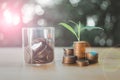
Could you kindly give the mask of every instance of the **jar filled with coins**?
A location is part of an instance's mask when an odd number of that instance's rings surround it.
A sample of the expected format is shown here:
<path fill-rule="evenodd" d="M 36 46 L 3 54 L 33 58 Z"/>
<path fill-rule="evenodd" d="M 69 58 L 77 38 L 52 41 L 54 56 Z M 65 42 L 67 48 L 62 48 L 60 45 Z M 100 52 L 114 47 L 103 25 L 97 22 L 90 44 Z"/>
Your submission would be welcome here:
<path fill-rule="evenodd" d="M 54 58 L 54 28 L 52 27 L 40 27 L 36 28 L 23 28 L 22 31 L 22 39 L 23 43 L 22 41 L 23 44 L 24 58 L 25 63 L 28 64 L 38 65 L 45 64 L 53 62 Z"/>

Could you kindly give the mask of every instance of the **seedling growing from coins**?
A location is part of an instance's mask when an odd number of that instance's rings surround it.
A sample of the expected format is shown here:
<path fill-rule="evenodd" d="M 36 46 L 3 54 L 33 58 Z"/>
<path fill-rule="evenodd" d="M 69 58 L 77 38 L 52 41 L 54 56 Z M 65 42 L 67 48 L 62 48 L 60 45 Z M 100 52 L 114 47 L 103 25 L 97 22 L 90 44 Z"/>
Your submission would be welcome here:
<path fill-rule="evenodd" d="M 62 26 L 71 32 L 77 39 L 79 41 L 80 41 L 80 37 L 81 31 L 88 30 L 90 31 L 96 29 L 101 30 L 105 30 L 103 28 L 92 26 L 83 26 L 79 21 L 78 25 L 77 23 L 73 21 L 69 21 L 74 24 L 77 29 L 77 31 L 70 25 L 66 23 L 62 22 L 58 24 Z"/>

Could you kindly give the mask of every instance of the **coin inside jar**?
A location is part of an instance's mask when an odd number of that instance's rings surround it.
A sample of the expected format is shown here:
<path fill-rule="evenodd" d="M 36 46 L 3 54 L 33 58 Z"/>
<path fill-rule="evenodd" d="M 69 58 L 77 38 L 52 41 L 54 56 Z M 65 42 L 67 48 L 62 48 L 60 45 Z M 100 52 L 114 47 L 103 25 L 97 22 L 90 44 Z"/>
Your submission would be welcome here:
<path fill-rule="evenodd" d="M 45 39 L 37 39 L 33 41 L 32 44 L 32 45 L 29 50 L 27 48 L 26 53 L 27 53 L 25 58 L 27 58 L 26 60 L 26 61 L 29 65 L 30 63 L 33 64 L 43 64 L 48 63 L 53 61 L 54 56 L 53 52 L 54 53 L 53 49 Z M 28 53 L 30 54 L 30 58 L 29 59 L 27 57 Z M 28 52 L 32 51 L 31 53 Z"/>

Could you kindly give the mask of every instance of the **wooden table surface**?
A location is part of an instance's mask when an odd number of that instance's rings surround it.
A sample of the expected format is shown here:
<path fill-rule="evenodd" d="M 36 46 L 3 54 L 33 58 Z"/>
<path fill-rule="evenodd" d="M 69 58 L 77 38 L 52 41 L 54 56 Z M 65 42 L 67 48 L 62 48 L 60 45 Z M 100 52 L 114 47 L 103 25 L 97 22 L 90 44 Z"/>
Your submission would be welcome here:
<path fill-rule="evenodd" d="M 29 66 L 25 65 L 23 59 L 24 55 L 22 51 L 22 48 L 0 48 L 0 80 L 120 80 L 120 48 L 91 48 L 99 53 L 99 63 L 92 65 L 87 66 L 85 67 L 81 67 L 75 64 L 73 65 L 68 65 L 62 64 L 63 50 L 63 48 L 55 48 L 55 56 L 54 63 L 48 65 L 44 65 L 37 67 Z"/>

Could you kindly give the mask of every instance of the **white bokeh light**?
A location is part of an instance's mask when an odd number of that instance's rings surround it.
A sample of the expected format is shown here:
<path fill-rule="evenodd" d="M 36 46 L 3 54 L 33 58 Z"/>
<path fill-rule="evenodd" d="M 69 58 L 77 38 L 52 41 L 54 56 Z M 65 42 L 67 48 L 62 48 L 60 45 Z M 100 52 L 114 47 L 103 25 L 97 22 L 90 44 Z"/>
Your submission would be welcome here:
<path fill-rule="evenodd" d="M 72 6 L 76 7 L 81 0 L 69 0 L 72 5 Z"/>
<path fill-rule="evenodd" d="M 4 18 L 6 22 L 6 23 L 11 24 L 12 22 L 12 14 L 8 9 L 4 11 L 3 14 Z"/>
<path fill-rule="evenodd" d="M 36 5 L 35 8 L 35 13 L 38 15 L 43 15 L 44 13 L 44 11 L 40 5 Z"/>
<path fill-rule="evenodd" d="M 69 0 L 71 4 L 76 4 L 80 2 L 82 0 Z"/>
<path fill-rule="evenodd" d="M 15 26 L 19 24 L 20 23 L 20 19 L 19 15 L 13 13 L 9 10 L 8 9 L 3 12 L 4 19 L 6 24 L 15 25 Z"/>
<path fill-rule="evenodd" d="M 42 6 L 53 6 L 54 5 L 54 1 L 52 0 L 34 0 Z"/>
<path fill-rule="evenodd" d="M 33 18 L 34 14 L 34 5 L 32 4 L 25 4 L 22 9 L 23 18 L 23 22 L 26 23 L 30 22 Z"/>
<path fill-rule="evenodd" d="M 37 24 L 41 26 L 45 26 L 46 25 L 46 21 L 43 19 L 39 19 L 41 20 L 38 20 Z"/>
<path fill-rule="evenodd" d="M 95 26 L 95 22 L 93 18 L 91 17 L 87 17 L 87 26 Z"/>
<path fill-rule="evenodd" d="M 18 15 L 14 15 L 13 18 L 13 22 L 12 20 L 13 25 L 18 25 L 20 22 L 20 17 Z"/>

